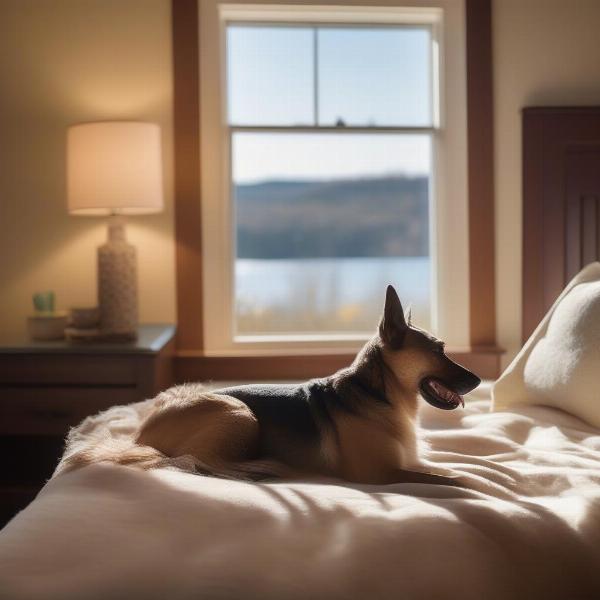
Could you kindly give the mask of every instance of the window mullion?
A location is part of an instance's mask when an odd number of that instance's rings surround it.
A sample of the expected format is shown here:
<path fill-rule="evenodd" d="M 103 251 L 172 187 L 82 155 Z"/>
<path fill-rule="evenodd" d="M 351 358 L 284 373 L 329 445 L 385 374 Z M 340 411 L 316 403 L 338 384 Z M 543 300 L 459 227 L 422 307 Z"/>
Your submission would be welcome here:
<path fill-rule="evenodd" d="M 426 126 L 422 127 L 402 126 L 367 126 L 363 127 L 359 126 L 301 126 L 241 125 L 230 125 L 229 129 L 233 132 L 268 133 L 325 133 L 348 134 L 364 133 L 369 134 L 391 133 L 402 134 L 433 134 L 438 130 L 434 127 Z"/>

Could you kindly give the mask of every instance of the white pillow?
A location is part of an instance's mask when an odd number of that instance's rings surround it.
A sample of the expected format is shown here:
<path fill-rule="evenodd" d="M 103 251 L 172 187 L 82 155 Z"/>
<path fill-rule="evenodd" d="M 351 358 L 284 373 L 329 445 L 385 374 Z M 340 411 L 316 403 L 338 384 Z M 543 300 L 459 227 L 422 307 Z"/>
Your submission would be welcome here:
<path fill-rule="evenodd" d="M 596 262 L 585 267 L 568 285 L 551 308 L 519 353 L 492 387 L 493 410 L 503 410 L 515 404 L 528 404 L 545 405 L 561 409 L 574 415 L 600 429 L 600 263 Z"/>

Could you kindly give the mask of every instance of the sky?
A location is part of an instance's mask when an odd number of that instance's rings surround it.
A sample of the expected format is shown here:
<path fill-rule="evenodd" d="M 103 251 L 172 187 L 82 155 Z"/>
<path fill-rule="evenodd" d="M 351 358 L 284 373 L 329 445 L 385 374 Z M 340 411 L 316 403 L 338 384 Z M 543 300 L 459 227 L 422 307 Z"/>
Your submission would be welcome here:
<path fill-rule="evenodd" d="M 232 125 L 334 125 L 341 119 L 346 125 L 367 126 L 426 126 L 430 124 L 429 33 L 426 29 L 378 28 L 320 28 L 316 31 L 308 27 L 229 26 L 227 39 L 228 73 L 228 120 Z M 234 135 L 232 152 L 234 182 L 245 183 L 275 179 L 315 179 L 370 176 L 404 173 L 411 175 L 428 173 L 430 168 L 431 141 L 428 134 L 407 135 L 272 133 L 238 133 Z M 314 60 L 316 42 L 318 61 Z M 318 83 L 315 103 L 315 79 Z"/>
<path fill-rule="evenodd" d="M 234 133 L 232 148 L 233 178 L 236 184 L 248 183 L 276 179 L 332 179 L 370 177 L 395 174 L 420 175 L 429 173 L 431 142 L 428 134 L 409 135 L 387 134 L 319 134 L 247 133 Z"/>

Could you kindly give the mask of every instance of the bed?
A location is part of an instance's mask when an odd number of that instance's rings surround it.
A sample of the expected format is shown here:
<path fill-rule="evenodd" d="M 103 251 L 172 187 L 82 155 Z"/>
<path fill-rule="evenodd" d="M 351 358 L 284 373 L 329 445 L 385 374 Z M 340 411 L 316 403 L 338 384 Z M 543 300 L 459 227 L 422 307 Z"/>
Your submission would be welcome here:
<path fill-rule="evenodd" d="M 35 501 L 0 531 L 0 597 L 14 600 L 246 598 L 373 598 L 489 600 L 524 599 L 600 599 L 600 410 L 595 425 L 571 412 L 542 405 L 509 405 L 491 412 L 489 381 L 466 398 L 466 409 L 446 413 L 423 404 L 421 414 L 422 435 L 429 463 L 457 472 L 466 480 L 467 489 L 417 484 L 358 486 L 339 481 L 252 483 L 213 478 L 187 472 L 185 463 L 147 472 L 103 463 L 51 478 Z M 533 109 L 524 112 L 524 339 L 529 336 L 570 277 L 582 266 L 600 256 L 599 163 L 600 113 L 598 109 Z M 151 407 L 152 401 L 112 409 L 83 422 L 74 441 L 87 444 L 97 435 L 128 436 Z M 595 383 L 586 389 L 592 400 L 581 402 L 580 392 L 570 392 L 571 407 L 598 406 Z M 590 340 L 599 353 L 598 338 Z M 596 283 L 600 290 L 600 263 Z"/>
<path fill-rule="evenodd" d="M 468 476 L 472 490 L 418 484 L 357 486 L 337 481 L 310 483 L 283 482 L 257 484 L 200 476 L 172 468 L 144 472 L 131 468 L 99 464 L 52 478 L 32 504 L 13 519 L 0 535 L 0 597 L 17 599 L 158 598 L 426 598 L 494 599 L 521 598 L 600 598 L 600 432 L 572 416 L 552 408 L 531 407 L 509 412 L 489 412 L 489 383 L 468 396 L 465 411 L 444 412 L 423 405 L 422 424 L 430 461 Z M 113 409 L 87 421 L 82 436 L 103 428 L 116 436 L 128 435 L 148 408 L 148 402 Z"/>

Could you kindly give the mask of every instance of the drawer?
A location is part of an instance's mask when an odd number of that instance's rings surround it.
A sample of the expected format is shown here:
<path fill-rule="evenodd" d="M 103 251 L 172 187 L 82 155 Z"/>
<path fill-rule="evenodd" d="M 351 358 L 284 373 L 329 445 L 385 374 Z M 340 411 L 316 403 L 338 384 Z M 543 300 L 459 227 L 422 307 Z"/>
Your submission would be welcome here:
<path fill-rule="evenodd" d="M 38 354 L 14 355 L 0 356 L 0 385 L 21 384 L 83 384 L 88 385 L 101 384 L 122 385 L 135 384 L 137 375 L 135 359 L 127 356 L 105 356 L 66 354 L 58 355 Z"/>
<path fill-rule="evenodd" d="M 64 436 L 71 426 L 76 425 L 88 416 L 115 405 L 125 404 L 139 400 L 139 394 L 134 386 L 108 386 L 96 388 L 79 386 L 61 387 L 20 387 L 0 386 L 0 435 L 55 435 Z"/>

